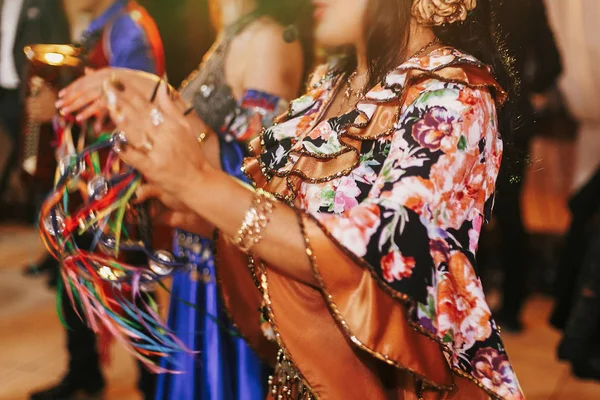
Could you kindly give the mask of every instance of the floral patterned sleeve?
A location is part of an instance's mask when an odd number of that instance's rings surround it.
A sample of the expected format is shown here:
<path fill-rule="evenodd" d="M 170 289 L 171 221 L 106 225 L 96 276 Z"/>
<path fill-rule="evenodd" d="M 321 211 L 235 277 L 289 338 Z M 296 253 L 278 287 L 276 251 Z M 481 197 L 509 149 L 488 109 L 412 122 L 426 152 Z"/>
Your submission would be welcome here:
<path fill-rule="evenodd" d="M 260 279 L 261 295 L 245 303 L 261 308 L 286 359 L 292 360 L 300 380 L 323 398 L 387 399 L 393 389 L 395 398 L 413 398 L 414 392 L 426 399 L 482 400 L 487 399 L 524 400 L 476 274 L 475 253 L 482 224 L 491 207 L 502 151 L 496 116 L 497 85 L 486 68 L 452 50 L 442 53 L 439 59 L 423 60 L 389 73 L 384 87 L 374 88 L 354 110 L 337 118 L 311 125 L 328 89 L 315 86 L 315 107 L 305 98 L 292 103 L 288 120 L 266 131 L 256 149 L 259 156 L 246 164 L 247 173 L 258 187 L 265 188 L 295 208 L 305 237 L 306 248 L 319 288 L 310 288 L 268 269 Z M 241 294 L 244 275 L 224 278 L 225 303 L 235 302 L 234 290 Z M 251 331 L 250 321 L 238 314 L 241 329 Z"/>
<path fill-rule="evenodd" d="M 343 207 L 340 214 L 316 212 L 312 214 L 332 239 L 363 262 L 390 293 L 410 305 L 408 319 L 419 329 L 446 347 L 450 368 L 464 373 L 487 389 L 511 399 L 519 399 L 521 395 L 516 378 L 508 361 L 475 269 L 475 253 L 485 213 L 492 200 L 502 152 L 502 143 L 498 138 L 494 103 L 489 93 L 460 85 L 429 81 L 427 88 L 403 113 L 391 140 L 383 139 L 362 146 L 372 146 L 370 152 L 384 156 L 384 160 L 373 157 L 340 181 L 334 191 L 332 208 Z M 365 186 L 370 186 L 367 196 L 361 199 Z M 329 266 L 322 265 L 320 271 Z"/>

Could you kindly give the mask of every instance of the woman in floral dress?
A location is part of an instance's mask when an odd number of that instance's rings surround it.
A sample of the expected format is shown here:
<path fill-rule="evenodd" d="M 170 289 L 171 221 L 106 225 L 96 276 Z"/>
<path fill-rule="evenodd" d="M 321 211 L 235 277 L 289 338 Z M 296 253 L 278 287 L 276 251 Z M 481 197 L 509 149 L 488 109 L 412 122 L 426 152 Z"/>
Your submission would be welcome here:
<path fill-rule="evenodd" d="M 216 230 L 219 280 L 224 299 L 239 330 L 252 346 L 275 365 L 275 374 L 270 380 L 270 399 L 524 399 L 476 274 L 475 255 L 481 225 L 490 213 L 504 145 L 498 129 L 497 110 L 507 97 L 499 82 L 509 82 L 490 33 L 492 2 L 469 0 L 321 0 L 315 3 L 316 39 L 328 47 L 351 46 L 354 55 L 317 68 L 306 95 L 292 102 L 287 113 L 250 145 L 253 155 L 245 160 L 244 171 L 255 187 L 242 186 L 218 170 L 216 139 L 212 132 L 198 145 L 198 132 L 208 132 L 205 124 L 196 117 L 181 117 L 186 105 L 161 91 L 158 104 L 166 118 L 158 129 L 142 117 L 153 107 L 134 86 L 121 91 L 108 86 L 110 111 L 130 143 L 120 156 L 147 176 L 148 184 L 139 194 L 140 198 L 157 198 L 169 208 L 165 216 L 173 225 L 200 232 Z M 86 78 L 89 86 L 100 86 L 111 75 L 101 74 Z M 485 61 L 494 64 L 496 77 L 484 63 L 465 51 L 470 50 Z M 117 71 L 124 83 L 128 81 L 129 72 Z"/>

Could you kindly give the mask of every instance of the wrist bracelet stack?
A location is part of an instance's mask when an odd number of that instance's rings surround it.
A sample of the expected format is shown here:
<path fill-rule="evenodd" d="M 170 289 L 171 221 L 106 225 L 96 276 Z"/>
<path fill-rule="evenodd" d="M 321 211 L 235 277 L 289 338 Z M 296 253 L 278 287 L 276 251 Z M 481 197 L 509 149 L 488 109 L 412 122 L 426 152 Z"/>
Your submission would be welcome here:
<path fill-rule="evenodd" d="M 274 209 L 275 199 L 271 194 L 261 189 L 257 189 L 254 198 L 250 207 L 246 213 L 243 223 L 237 234 L 232 240 L 233 244 L 245 253 L 249 253 L 252 248 L 262 240 L 263 236 L 263 232 L 269 223 L 271 215 Z"/>

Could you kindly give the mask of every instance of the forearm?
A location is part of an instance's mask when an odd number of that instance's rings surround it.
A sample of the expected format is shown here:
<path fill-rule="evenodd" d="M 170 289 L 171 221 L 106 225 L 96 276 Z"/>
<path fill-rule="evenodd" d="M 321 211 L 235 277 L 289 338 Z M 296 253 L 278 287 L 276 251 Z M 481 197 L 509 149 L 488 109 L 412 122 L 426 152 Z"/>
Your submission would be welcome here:
<path fill-rule="evenodd" d="M 251 189 L 220 171 L 213 171 L 209 173 L 190 179 L 190 184 L 182 199 L 188 207 L 217 228 L 227 237 L 234 237 L 240 228 L 246 213 L 251 206 L 254 194 Z M 265 262 L 270 267 L 299 281 L 312 285 L 317 285 L 305 249 L 304 239 L 300 227 L 296 212 L 283 203 L 277 203 L 270 217 L 270 222 L 263 232 L 263 238 L 252 250 L 253 254 Z"/>
<path fill-rule="evenodd" d="M 188 115 L 188 121 L 199 139 L 204 134 L 204 139 L 202 140 L 202 144 L 199 151 L 203 152 L 204 156 L 209 163 L 211 167 L 217 170 L 222 170 L 220 155 L 220 146 L 218 137 L 216 133 L 212 131 L 210 127 L 203 122 L 194 112 L 193 112 Z"/>

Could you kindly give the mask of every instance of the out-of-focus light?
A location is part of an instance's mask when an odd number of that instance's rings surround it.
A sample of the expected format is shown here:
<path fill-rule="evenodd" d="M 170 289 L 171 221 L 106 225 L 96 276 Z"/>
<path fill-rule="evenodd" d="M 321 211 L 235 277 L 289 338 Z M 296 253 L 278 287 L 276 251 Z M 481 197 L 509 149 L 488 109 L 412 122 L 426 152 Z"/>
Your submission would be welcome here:
<path fill-rule="evenodd" d="M 51 65 L 61 65 L 66 57 L 63 54 L 51 52 L 50 53 L 44 54 L 44 58 L 47 63 Z"/>

